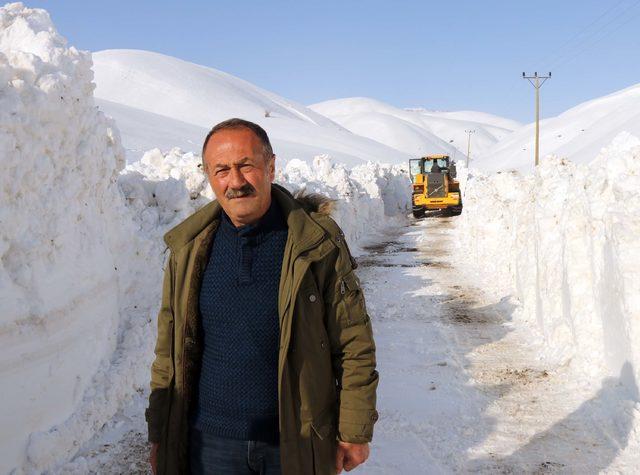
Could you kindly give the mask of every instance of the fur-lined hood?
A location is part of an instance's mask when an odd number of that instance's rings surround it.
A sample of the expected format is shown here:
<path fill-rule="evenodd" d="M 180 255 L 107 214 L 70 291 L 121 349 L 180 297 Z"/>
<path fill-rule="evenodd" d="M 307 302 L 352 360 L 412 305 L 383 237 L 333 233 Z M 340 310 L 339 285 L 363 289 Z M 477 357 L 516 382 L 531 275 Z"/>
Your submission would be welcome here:
<path fill-rule="evenodd" d="M 309 213 L 314 212 L 327 216 L 331 215 L 335 208 L 336 200 L 330 198 L 319 193 L 306 193 L 306 190 L 303 189 L 296 192 L 293 196 L 298 203 Z"/>

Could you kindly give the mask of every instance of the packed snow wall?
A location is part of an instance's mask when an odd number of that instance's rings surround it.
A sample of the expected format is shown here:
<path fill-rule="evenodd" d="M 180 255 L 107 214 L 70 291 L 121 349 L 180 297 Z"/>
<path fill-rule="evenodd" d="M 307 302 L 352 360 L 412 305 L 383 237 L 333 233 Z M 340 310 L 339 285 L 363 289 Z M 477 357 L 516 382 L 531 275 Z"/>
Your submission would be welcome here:
<path fill-rule="evenodd" d="M 148 391 L 150 365 L 152 360 L 165 251 L 162 234 L 214 197 L 195 155 L 175 149 L 165 153 L 149 150 L 141 161 L 124 168 L 124 154 L 115 124 L 94 106 L 90 54 L 68 47 L 64 38 L 57 33 L 47 13 L 18 3 L 0 8 L 0 196 L 0 376 L 2 383 L 2 407 L 0 411 L 0 473 L 38 473 L 53 471 L 77 452 L 135 393 Z M 390 220 L 406 217 L 408 180 L 404 167 L 369 163 L 350 170 L 323 155 L 305 161 L 293 160 L 278 167 L 278 181 L 289 189 L 323 193 L 337 200 L 336 216 L 357 252 L 357 243 Z"/>
<path fill-rule="evenodd" d="M 336 204 L 332 215 L 342 228 L 348 241 L 352 243 L 351 251 L 356 254 L 360 253 L 359 242 L 373 239 L 376 229 L 385 224 L 392 224 L 395 218 L 405 219 L 410 209 L 409 197 L 410 183 L 406 167 L 402 165 L 390 165 L 371 162 L 348 169 L 344 165 L 333 163 L 331 159 L 325 155 L 315 156 L 310 163 L 300 160 L 291 160 L 277 172 L 276 180 L 292 192 L 321 193 L 334 199 Z"/>
<path fill-rule="evenodd" d="M 521 318 L 537 330 L 544 343 L 544 357 L 557 362 L 575 365 L 595 382 L 605 375 L 619 375 L 626 361 L 632 364 L 636 380 L 640 379 L 640 269 L 640 140 L 622 132 L 594 161 L 586 165 L 578 165 L 566 160 L 551 157 L 543 160 L 534 174 L 526 176 L 514 172 L 500 173 L 488 176 L 477 174 L 468 178 L 464 196 L 465 207 L 459 223 L 462 253 L 466 262 L 486 278 L 485 282 L 503 292 L 514 292 L 522 305 Z M 631 389 L 634 381 L 626 381 Z"/>
<path fill-rule="evenodd" d="M 55 32 L 46 11 L 25 9 L 20 3 L 0 8 L 0 157 L 2 164 L 0 179 L 0 379 L 2 383 L 2 429 L 0 433 L 0 473 L 26 464 L 25 448 L 29 435 L 65 420 L 80 403 L 101 363 L 115 348 L 118 322 L 118 278 L 114 251 L 117 245 L 110 227 L 123 207 L 116 181 L 118 170 L 124 166 L 124 154 L 112 122 L 93 106 L 91 55 L 67 47 L 64 39 Z"/>

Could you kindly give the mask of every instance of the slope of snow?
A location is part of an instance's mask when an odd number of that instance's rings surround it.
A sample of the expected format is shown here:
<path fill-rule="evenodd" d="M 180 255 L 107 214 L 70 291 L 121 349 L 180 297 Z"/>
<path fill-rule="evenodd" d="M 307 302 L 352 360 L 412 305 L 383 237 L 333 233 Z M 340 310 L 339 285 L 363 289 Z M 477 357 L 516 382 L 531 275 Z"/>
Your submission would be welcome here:
<path fill-rule="evenodd" d="M 576 164 L 566 160 L 553 158 L 543 160 L 535 174 L 523 176 L 516 172 L 469 177 L 464 196 L 465 206 L 459 226 L 463 252 L 470 266 L 480 271 L 485 283 L 492 283 L 504 292 L 514 292 L 522 304 L 522 323 L 538 330 L 545 342 L 544 358 L 576 367 L 589 380 L 597 381 L 605 376 L 626 375 L 622 384 L 635 389 L 640 375 L 640 269 L 640 140 L 623 132 L 590 164 Z"/>
<path fill-rule="evenodd" d="M 414 157 L 429 154 L 444 153 L 464 159 L 467 152 L 467 130 L 475 130 L 472 140 L 472 157 L 481 152 L 501 139 L 509 135 L 512 131 L 520 126 L 517 122 L 484 113 L 470 111 L 450 112 L 436 112 L 423 109 L 400 109 L 373 99 L 356 97 L 352 98 L 332 100 L 312 105 L 309 108 L 326 116 L 355 133 L 375 140 L 407 153 Z"/>
<path fill-rule="evenodd" d="M 272 118 L 301 121 L 317 125 L 338 127 L 325 117 L 308 109 L 226 73 L 161 54 L 137 50 L 105 50 L 93 54 L 96 79 L 95 96 L 133 107 L 191 123 L 212 125 L 221 117 L 240 115 L 250 120 L 264 119 L 267 111 Z"/>
<path fill-rule="evenodd" d="M 126 150 L 127 162 L 131 163 L 139 160 L 146 150 L 157 148 L 167 151 L 175 147 L 199 153 L 204 138 L 208 132 L 207 128 L 163 116 L 102 99 L 95 99 L 96 105 L 106 114 L 116 120 L 121 134 L 122 143 Z"/>
<path fill-rule="evenodd" d="M 315 155 L 326 154 L 347 165 L 355 165 L 370 161 L 390 163 L 403 163 L 410 157 L 406 154 L 350 132 L 327 118 L 307 108 L 223 72 L 156 53 L 134 50 L 105 50 L 93 54 L 96 88 L 95 95 L 101 108 L 120 123 L 129 163 L 141 158 L 142 150 L 163 145 L 176 136 L 180 142 L 173 143 L 188 151 L 199 152 L 207 131 L 218 122 L 233 117 L 240 117 L 260 124 L 268 132 L 277 155 L 285 162 L 292 159 L 312 160 Z M 150 135 L 149 124 L 154 124 Z M 157 144 L 150 143 L 158 137 Z M 186 141 L 190 146 L 182 145 Z"/>
<path fill-rule="evenodd" d="M 588 163 L 601 153 L 603 147 L 607 146 L 619 132 L 626 132 L 640 136 L 640 84 L 600 98 L 589 101 L 572 108 L 558 116 L 540 121 L 540 156 L 556 155 L 561 158 L 567 158 L 576 163 Z M 532 171 L 534 159 L 534 136 L 535 124 L 533 123 L 521 128 L 492 147 L 483 151 L 478 161 L 478 167 L 486 171 L 507 170 Z"/>
<path fill-rule="evenodd" d="M 472 122 L 488 125 L 501 129 L 505 129 L 509 131 L 513 131 L 523 126 L 523 124 L 517 121 L 492 114 L 478 111 L 451 111 L 447 112 L 441 111 L 430 111 L 419 108 L 415 108 L 411 109 L 406 109 L 433 115 L 433 116 Z"/>
<path fill-rule="evenodd" d="M 124 168 L 125 154 L 116 125 L 94 106 L 91 55 L 68 46 L 44 10 L 27 8 L 18 3 L 0 8 L 0 159 L 3 171 L 0 177 L 0 301 L 0 332 L 2 396 L 0 443 L 0 473 L 54 473 L 105 425 L 133 396 L 147 395 L 164 258 L 163 233 L 214 197 L 200 168 L 201 157 L 175 149 L 163 153 L 156 149 L 144 154 L 141 161 Z M 365 163 L 350 169 L 324 156 L 313 157 L 307 161 L 291 160 L 278 171 L 278 181 L 293 190 L 302 188 L 322 192 L 338 200 L 336 217 L 357 252 L 357 241 L 377 228 L 406 216 L 408 179 L 405 167 Z M 135 124 L 137 137 L 168 124 L 162 116 L 116 104 L 113 108 L 147 123 Z M 192 126 L 170 118 L 178 128 L 162 142 L 164 146 Z M 296 146 L 306 146 L 295 141 L 296 128 L 286 136 Z M 347 137 L 353 135 L 316 117 Z M 308 118 L 288 119 L 289 123 L 309 123 Z M 386 150 L 372 142 L 371 149 Z M 339 145 L 338 135 L 333 136 L 334 145 Z"/>

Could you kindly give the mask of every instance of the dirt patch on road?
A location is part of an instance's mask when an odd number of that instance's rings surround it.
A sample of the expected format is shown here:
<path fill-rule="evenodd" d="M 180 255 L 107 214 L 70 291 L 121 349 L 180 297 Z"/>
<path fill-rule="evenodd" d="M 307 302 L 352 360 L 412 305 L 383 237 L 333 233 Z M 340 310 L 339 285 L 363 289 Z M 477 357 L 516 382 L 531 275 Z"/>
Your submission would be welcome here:
<path fill-rule="evenodd" d="M 358 267 L 383 267 L 387 268 L 394 267 L 406 268 L 425 267 L 440 269 L 449 269 L 451 266 L 447 263 L 436 261 L 426 261 L 418 259 L 413 262 L 388 262 L 384 260 L 383 256 L 378 257 L 366 257 L 357 259 Z"/>
<path fill-rule="evenodd" d="M 552 375 L 545 369 L 537 369 L 529 367 L 516 368 L 512 367 L 493 368 L 486 366 L 478 369 L 475 376 L 476 380 L 490 388 L 501 396 L 511 391 L 514 386 L 526 386 L 541 383 L 547 380 Z"/>
<path fill-rule="evenodd" d="M 445 316 L 449 318 L 453 323 L 469 325 L 472 324 L 485 324 L 489 323 L 489 319 L 483 313 L 478 311 L 473 307 L 472 302 L 468 302 L 463 300 L 454 300 L 456 301 L 445 303 L 446 312 Z"/>
<path fill-rule="evenodd" d="M 452 267 L 449 263 L 440 261 L 422 260 L 424 261 L 419 261 L 419 265 L 426 267 L 430 267 L 440 269 L 448 269 Z"/>
<path fill-rule="evenodd" d="M 371 244 L 362 246 L 362 249 L 369 252 L 373 254 L 379 254 L 384 253 L 388 246 L 392 245 L 395 243 L 392 241 L 381 241 L 383 242 L 375 243 Z"/>
<path fill-rule="evenodd" d="M 377 259 L 363 259 L 357 261 L 359 267 L 382 267 L 389 268 L 393 267 L 410 268 L 418 267 L 421 264 L 417 263 L 394 263 L 381 261 Z"/>
<path fill-rule="evenodd" d="M 397 250 L 392 250 L 392 252 L 418 252 L 418 249 L 415 247 L 399 247 L 401 248 L 397 248 Z"/>
<path fill-rule="evenodd" d="M 88 469 L 87 473 L 114 474 L 148 475 L 152 473 L 149 461 L 150 445 L 146 439 L 146 435 L 142 432 L 133 430 L 126 433 L 120 440 L 115 443 L 106 443 L 83 454 L 82 457 L 94 461 Z M 77 470 L 71 470 L 75 474 Z"/>
<path fill-rule="evenodd" d="M 547 370 L 540 370 L 529 368 L 516 369 L 512 368 L 506 368 L 497 372 L 496 375 L 502 382 L 514 382 L 523 385 L 529 384 L 537 380 L 549 377 L 549 374 Z"/>

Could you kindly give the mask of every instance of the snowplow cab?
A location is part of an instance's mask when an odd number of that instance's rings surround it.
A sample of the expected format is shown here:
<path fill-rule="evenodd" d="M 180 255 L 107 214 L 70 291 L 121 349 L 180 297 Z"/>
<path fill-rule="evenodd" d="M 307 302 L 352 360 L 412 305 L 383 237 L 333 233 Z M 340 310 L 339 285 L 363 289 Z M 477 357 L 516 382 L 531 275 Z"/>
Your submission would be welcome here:
<path fill-rule="evenodd" d="M 412 208 L 413 216 L 417 218 L 424 216 L 427 210 L 442 210 L 454 214 L 460 214 L 462 210 L 462 204 L 459 183 L 455 178 L 456 174 L 455 164 L 448 155 L 431 155 L 410 160 L 409 167 L 412 185 Z"/>

